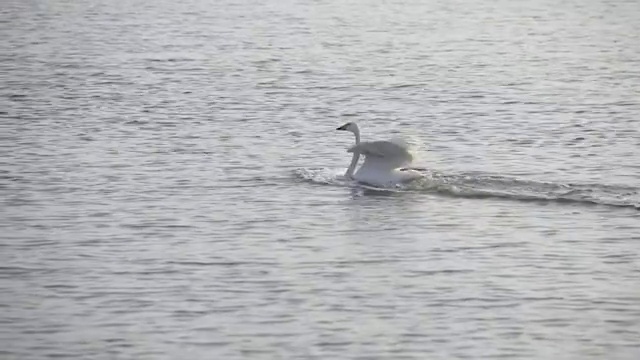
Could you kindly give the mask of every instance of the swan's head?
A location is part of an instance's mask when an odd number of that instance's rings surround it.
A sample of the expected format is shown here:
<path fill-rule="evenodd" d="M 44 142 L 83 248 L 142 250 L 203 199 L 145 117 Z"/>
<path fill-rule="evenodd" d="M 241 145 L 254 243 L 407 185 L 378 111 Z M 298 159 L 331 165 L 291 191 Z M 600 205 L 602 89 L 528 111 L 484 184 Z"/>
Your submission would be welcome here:
<path fill-rule="evenodd" d="M 341 130 L 348 131 L 354 133 L 358 132 L 358 128 L 356 124 L 352 122 L 349 122 L 337 128 L 336 130 Z"/>

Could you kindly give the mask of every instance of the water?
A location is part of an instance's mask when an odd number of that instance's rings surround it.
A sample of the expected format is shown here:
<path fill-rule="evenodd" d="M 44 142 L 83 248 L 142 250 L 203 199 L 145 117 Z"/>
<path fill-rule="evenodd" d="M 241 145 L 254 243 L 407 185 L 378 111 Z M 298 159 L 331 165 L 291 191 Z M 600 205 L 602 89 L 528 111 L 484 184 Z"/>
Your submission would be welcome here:
<path fill-rule="evenodd" d="M 640 355 L 640 177 L 640 108 L 640 8 L 636 1 L 346 1 L 67 1 L 8 1 L 0 6 L 0 150 L 0 227 L 0 353 L 3 359 L 70 358 L 201 359 L 405 359 L 500 358 L 527 359 L 637 359 Z M 404 136 L 416 147 L 416 166 L 424 168 L 425 180 L 407 187 L 383 191 L 357 186 L 342 179 L 353 137 L 333 129 L 349 120 L 359 122 L 365 140 Z"/>

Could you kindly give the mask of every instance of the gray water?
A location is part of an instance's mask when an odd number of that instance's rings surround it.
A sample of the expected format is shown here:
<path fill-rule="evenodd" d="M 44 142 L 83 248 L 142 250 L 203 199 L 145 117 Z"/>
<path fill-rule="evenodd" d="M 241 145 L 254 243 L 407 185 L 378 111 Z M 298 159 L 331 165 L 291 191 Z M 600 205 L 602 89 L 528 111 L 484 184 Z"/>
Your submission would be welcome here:
<path fill-rule="evenodd" d="M 0 358 L 5 359 L 454 359 L 640 359 L 640 40 L 640 4 L 636 1 L 425 1 L 409 0 L 365 1 L 310 0 L 284 1 L 4 0 L 0 5 L 0 202 Z M 365 141 L 402 136 L 412 143 L 424 180 L 398 189 L 376 190 L 346 181 L 342 175 L 350 159 L 351 134 L 333 130 L 347 121 L 359 122 Z"/>

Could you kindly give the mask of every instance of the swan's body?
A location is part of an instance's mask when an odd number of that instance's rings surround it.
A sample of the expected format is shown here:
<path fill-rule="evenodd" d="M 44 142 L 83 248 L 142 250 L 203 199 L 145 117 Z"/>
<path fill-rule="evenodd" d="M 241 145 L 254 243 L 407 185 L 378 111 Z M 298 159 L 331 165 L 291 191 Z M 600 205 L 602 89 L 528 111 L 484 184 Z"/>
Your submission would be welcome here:
<path fill-rule="evenodd" d="M 405 168 L 410 165 L 413 159 L 407 145 L 399 141 L 384 141 L 360 142 L 360 132 L 358 126 L 354 123 L 348 123 L 336 129 L 348 131 L 354 133 L 356 141 L 355 145 L 348 149 L 348 152 L 353 153 L 352 161 L 347 170 L 345 177 L 364 183 L 372 185 L 385 187 L 405 183 L 422 177 L 423 176 L 420 172 Z M 360 155 L 364 155 L 365 159 L 361 167 L 355 171 Z"/>

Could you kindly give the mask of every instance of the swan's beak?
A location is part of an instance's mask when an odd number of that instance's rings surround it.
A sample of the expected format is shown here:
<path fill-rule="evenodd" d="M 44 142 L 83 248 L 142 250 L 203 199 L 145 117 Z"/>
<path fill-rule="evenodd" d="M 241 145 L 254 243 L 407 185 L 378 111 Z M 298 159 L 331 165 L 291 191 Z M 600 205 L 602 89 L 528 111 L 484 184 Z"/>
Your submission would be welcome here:
<path fill-rule="evenodd" d="M 346 130 L 346 128 L 348 124 L 346 124 L 341 126 L 337 128 L 335 129 L 337 130 Z"/>

